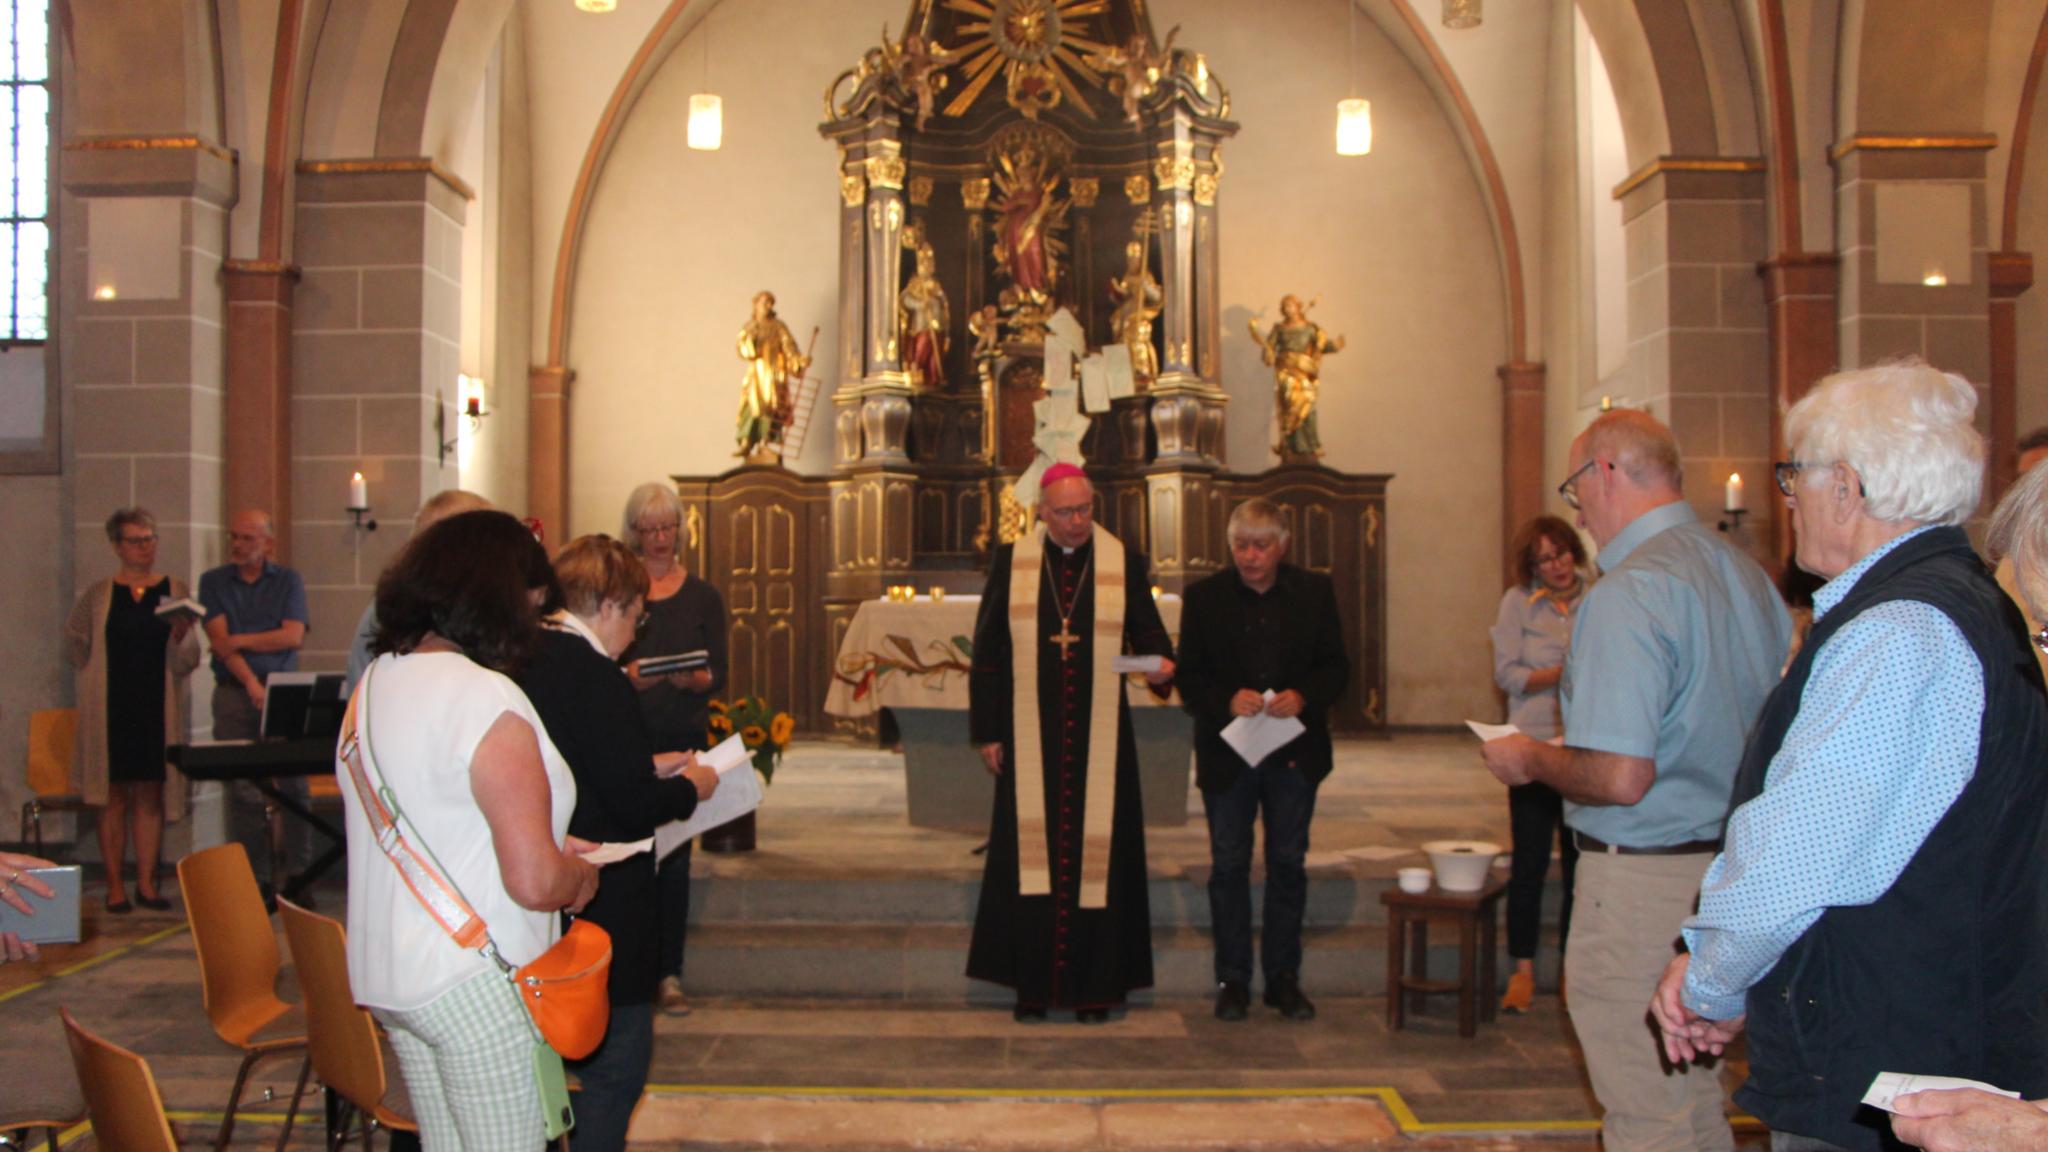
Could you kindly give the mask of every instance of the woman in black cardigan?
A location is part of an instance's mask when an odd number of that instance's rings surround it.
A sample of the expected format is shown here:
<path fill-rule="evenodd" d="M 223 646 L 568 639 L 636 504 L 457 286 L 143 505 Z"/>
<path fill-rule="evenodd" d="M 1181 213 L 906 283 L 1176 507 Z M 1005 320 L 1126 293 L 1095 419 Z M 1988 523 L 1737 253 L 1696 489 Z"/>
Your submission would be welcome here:
<path fill-rule="evenodd" d="M 638 696 L 616 659 L 632 640 L 643 612 L 650 579 L 639 559 L 621 543 L 601 535 L 576 538 L 557 555 L 554 568 L 566 609 L 550 618 L 536 658 L 518 680 L 577 781 L 578 801 L 570 825 L 571 835 L 595 842 L 632 842 L 650 837 L 658 824 L 688 817 L 717 786 L 716 773 L 686 753 L 655 754 L 641 715 Z M 571 1143 L 576 1152 L 623 1149 L 629 1118 L 644 1088 L 651 1061 L 653 1004 L 657 983 L 658 913 L 655 862 L 652 853 L 641 853 L 603 867 L 598 894 L 582 914 L 608 931 L 614 944 L 609 984 L 611 1011 L 607 1036 L 598 1051 L 573 1065 L 582 1085 Z"/>

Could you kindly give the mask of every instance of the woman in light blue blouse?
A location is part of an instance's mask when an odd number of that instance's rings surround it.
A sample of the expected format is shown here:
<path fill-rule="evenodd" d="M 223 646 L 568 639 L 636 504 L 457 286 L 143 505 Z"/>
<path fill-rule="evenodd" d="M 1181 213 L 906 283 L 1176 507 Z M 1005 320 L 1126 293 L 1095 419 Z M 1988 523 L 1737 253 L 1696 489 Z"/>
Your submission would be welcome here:
<path fill-rule="evenodd" d="M 1513 546 L 1518 581 L 1505 591 L 1492 632 L 1495 682 L 1508 697 L 1510 722 L 1535 739 L 1546 740 L 1561 735 L 1559 687 L 1571 635 L 1572 618 L 1587 585 L 1585 549 L 1576 531 L 1561 518 L 1543 515 L 1522 528 Z M 1554 835 L 1559 840 L 1563 889 L 1560 923 L 1560 953 L 1570 921 L 1573 875 L 1577 851 L 1569 835 L 1557 835 L 1563 829 L 1561 796 L 1547 785 L 1532 783 L 1509 788 L 1512 846 L 1512 867 L 1507 896 L 1508 948 L 1516 966 L 1500 1005 L 1505 1012 L 1527 1012 L 1534 996 L 1534 959 L 1540 928 L 1541 899 Z"/>

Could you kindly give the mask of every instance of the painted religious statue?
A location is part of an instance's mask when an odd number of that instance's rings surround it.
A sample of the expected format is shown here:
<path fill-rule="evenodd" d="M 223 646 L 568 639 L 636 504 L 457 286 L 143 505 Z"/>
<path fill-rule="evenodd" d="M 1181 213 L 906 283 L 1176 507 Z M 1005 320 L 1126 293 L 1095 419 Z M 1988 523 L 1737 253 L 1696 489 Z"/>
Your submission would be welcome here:
<path fill-rule="evenodd" d="M 1117 339 L 1129 349 L 1133 379 L 1139 392 L 1146 391 L 1158 376 L 1158 361 L 1152 338 L 1153 322 L 1160 313 L 1163 300 L 1162 287 L 1147 268 L 1147 245 L 1140 239 L 1126 245 L 1127 269 L 1110 283 L 1111 297 L 1117 302 L 1111 316 L 1111 327 Z"/>
<path fill-rule="evenodd" d="M 738 335 L 737 355 L 747 363 L 738 415 L 736 456 L 771 462 L 778 460 L 784 433 L 795 416 L 791 380 L 800 380 L 810 364 L 810 357 L 799 348 L 791 332 L 776 313 L 774 293 L 762 290 L 753 299 L 751 316 Z"/>
<path fill-rule="evenodd" d="M 1305 317 L 1308 306 L 1291 293 L 1281 299 L 1282 319 L 1262 335 L 1255 319 L 1249 322 L 1252 335 L 1261 347 L 1264 362 L 1275 369 L 1279 438 L 1274 450 L 1288 463 L 1309 462 L 1321 457 L 1316 408 L 1320 384 L 1320 368 L 1323 355 L 1343 350 L 1344 336 L 1331 336 Z"/>
<path fill-rule="evenodd" d="M 1064 244 L 1055 233 L 1064 226 L 1068 204 L 1054 194 L 1061 177 L 1038 148 L 1026 146 L 1000 156 L 995 178 L 1002 197 L 998 209 L 994 254 L 999 267 L 1011 282 L 999 297 L 1013 329 L 1026 339 L 1042 337 L 1044 321 L 1052 309 Z"/>
<path fill-rule="evenodd" d="M 931 244 L 918 233 L 906 233 L 905 242 L 915 246 L 915 271 L 899 293 L 897 311 L 905 363 L 913 388 L 919 391 L 943 391 L 947 384 L 943 359 L 950 347 L 950 309 L 947 295 L 937 275 L 935 255 Z"/>

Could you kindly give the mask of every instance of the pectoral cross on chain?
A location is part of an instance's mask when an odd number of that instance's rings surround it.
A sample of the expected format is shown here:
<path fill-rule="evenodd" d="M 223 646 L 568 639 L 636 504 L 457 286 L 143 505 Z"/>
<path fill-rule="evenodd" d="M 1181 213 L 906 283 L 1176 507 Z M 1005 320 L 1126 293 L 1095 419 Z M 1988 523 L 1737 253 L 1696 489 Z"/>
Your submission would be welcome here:
<path fill-rule="evenodd" d="M 1066 661 L 1071 656 L 1071 645 L 1079 642 L 1081 637 L 1070 632 L 1065 621 L 1062 621 L 1062 627 L 1061 631 L 1050 636 L 1048 640 L 1060 646 L 1062 662 Z"/>

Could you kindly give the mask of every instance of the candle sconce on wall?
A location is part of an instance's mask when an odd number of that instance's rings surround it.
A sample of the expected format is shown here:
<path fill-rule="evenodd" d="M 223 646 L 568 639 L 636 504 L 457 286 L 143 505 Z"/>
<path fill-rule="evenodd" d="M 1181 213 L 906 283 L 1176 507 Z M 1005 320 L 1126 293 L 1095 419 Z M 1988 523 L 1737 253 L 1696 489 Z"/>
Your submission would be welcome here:
<path fill-rule="evenodd" d="M 1744 483 L 1738 473 L 1730 473 L 1724 488 L 1723 519 L 1718 522 L 1719 531 L 1732 534 L 1740 530 L 1742 518 L 1748 513 Z"/>
<path fill-rule="evenodd" d="M 374 531 L 378 528 L 377 522 L 372 515 L 367 496 L 367 486 L 363 474 L 359 471 L 353 474 L 350 482 L 348 502 L 345 510 L 351 515 L 354 528 L 360 531 Z"/>
<path fill-rule="evenodd" d="M 472 439 L 480 434 L 482 421 L 492 413 L 484 405 L 484 382 L 479 378 L 458 374 L 458 395 L 461 405 L 461 419 L 467 421 L 469 435 Z M 457 450 L 461 446 L 462 434 L 459 425 L 452 436 L 449 432 L 446 407 L 437 404 L 435 422 L 436 439 L 439 445 L 439 463 L 445 465 L 450 452 Z"/>

